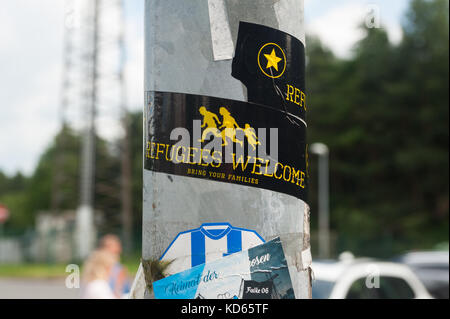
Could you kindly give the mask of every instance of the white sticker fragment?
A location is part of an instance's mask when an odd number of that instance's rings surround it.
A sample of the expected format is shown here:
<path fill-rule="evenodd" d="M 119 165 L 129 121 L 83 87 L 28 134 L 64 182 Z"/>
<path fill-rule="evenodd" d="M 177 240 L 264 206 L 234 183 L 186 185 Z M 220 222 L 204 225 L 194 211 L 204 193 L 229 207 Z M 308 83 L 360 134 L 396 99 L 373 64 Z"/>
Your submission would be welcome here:
<path fill-rule="evenodd" d="M 228 17 L 224 0 L 208 0 L 208 4 L 210 21 L 210 25 L 212 41 L 213 52 L 214 60 L 217 61 L 225 60 L 229 60 L 233 58 L 234 50 L 234 45 L 232 40 L 231 29 L 230 29 Z"/>
<path fill-rule="evenodd" d="M 146 286 L 144 273 L 142 263 L 140 263 L 136 276 L 131 288 L 130 292 L 128 296 L 128 299 L 144 299 Z"/>
<path fill-rule="evenodd" d="M 311 249 L 309 248 L 303 251 L 302 252 L 302 265 L 304 270 L 309 268 L 310 267 L 312 263 L 312 260 Z"/>

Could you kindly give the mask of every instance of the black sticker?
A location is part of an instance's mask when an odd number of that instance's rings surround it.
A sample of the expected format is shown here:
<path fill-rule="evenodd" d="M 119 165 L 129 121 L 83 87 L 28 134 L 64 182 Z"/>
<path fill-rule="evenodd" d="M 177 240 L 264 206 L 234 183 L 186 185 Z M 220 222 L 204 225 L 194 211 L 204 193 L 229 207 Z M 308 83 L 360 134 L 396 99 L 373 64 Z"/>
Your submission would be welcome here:
<path fill-rule="evenodd" d="M 260 283 L 252 280 L 248 280 L 243 282 L 243 288 L 242 286 L 243 294 L 242 299 L 279 299 L 274 293 L 274 284 L 272 280 L 268 280 Z"/>
<path fill-rule="evenodd" d="M 261 25 L 244 22 L 240 22 L 235 55 L 232 66 L 232 76 L 242 82 L 247 88 L 249 102 L 271 106 L 306 121 L 306 113 L 307 109 L 305 87 L 305 48 L 301 41 L 294 37 L 281 31 Z"/>
<path fill-rule="evenodd" d="M 304 122 L 287 116 L 285 112 L 275 108 L 258 104 L 204 96 L 163 92 L 148 92 L 146 113 L 145 169 L 153 171 L 262 188 L 288 194 L 306 201 L 307 178 L 306 129 Z"/>

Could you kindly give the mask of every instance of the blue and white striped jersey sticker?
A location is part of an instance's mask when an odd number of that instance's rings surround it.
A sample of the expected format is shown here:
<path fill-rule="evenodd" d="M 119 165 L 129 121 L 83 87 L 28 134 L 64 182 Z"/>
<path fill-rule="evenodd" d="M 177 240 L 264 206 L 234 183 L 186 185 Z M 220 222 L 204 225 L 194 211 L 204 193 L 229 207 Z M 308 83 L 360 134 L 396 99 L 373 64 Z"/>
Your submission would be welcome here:
<path fill-rule="evenodd" d="M 171 274 L 177 273 L 204 263 L 213 261 L 225 256 L 248 249 L 262 244 L 266 241 L 255 231 L 241 228 L 232 227 L 229 223 L 208 223 L 200 226 L 199 228 L 179 233 L 166 250 L 160 259 L 162 261 L 173 261 L 167 271 Z"/>

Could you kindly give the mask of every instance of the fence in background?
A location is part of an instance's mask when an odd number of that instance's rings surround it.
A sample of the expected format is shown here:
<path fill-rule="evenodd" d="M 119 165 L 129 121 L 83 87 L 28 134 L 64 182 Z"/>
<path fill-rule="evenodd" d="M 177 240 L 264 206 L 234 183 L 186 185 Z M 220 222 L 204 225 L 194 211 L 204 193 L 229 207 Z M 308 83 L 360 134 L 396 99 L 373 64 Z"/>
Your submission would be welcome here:
<path fill-rule="evenodd" d="M 22 234 L 5 234 L 0 239 L 0 264 L 17 264 L 26 262 L 47 263 L 67 263 L 75 259 L 75 222 L 73 213 L 69 212 L 57 217 L 49 214 L 40 214 L 37 219 L 36 224 L 36 229 Z"/>
<path fill-rule="evenodd" d="M 22 233 L 0 232 L 0 264 L 17 264 L 29 262 L 36 263 L 69 263 L 78 261 L 77 253 L 75 225 L 76 215 L 74 211 L 67 211 L 57 215 L 45 212 L 38 214 L 36 221 L 35 229 Z M 95 221 L 97 238 L 109 233 L 120 234 L 122 229 L 120 224 L 114 226 L 104 220 L 109 217 L 97 211 L 95 215 Z M 141 233 L 136 230 L 132 239 L 133 245 L 130 250 L 124 252 L 125 255 L 131 255 L 136 251 L 140 251 L 141 247 Z"/>

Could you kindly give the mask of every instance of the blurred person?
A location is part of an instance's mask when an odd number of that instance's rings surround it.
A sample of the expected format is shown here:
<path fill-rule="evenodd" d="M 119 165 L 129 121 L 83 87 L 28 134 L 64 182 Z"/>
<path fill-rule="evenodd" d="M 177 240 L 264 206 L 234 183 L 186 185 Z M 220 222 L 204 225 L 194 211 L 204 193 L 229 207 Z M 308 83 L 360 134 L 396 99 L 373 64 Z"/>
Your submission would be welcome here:
<path fill-rule="evenodd" d="M 104 250 L 95 250 L 84 263 L 83 272 L 83 276 L 82 299 L 118 299 L 109 285 L 109 275 L 116 262 L 116 259 L 114 255 Z"/>
<path fill-rule="evenodd" d="M 116 296 L 116 297 L 120 298 L 126 296 L 130 292 L 131 284 L 129 280 L 127 271 L 125 267 L 120 263 L 120 259 L 122 251 L 122 245 L 120 240 L 118 236 L 110 234 L 103 237 L 100 241 L 100 245 L 99 249 L 106 251 L 113 255 L 115 258 L 115 263 L 111 270 L 110 274 L 108 279 L 110 287 Z"/>

